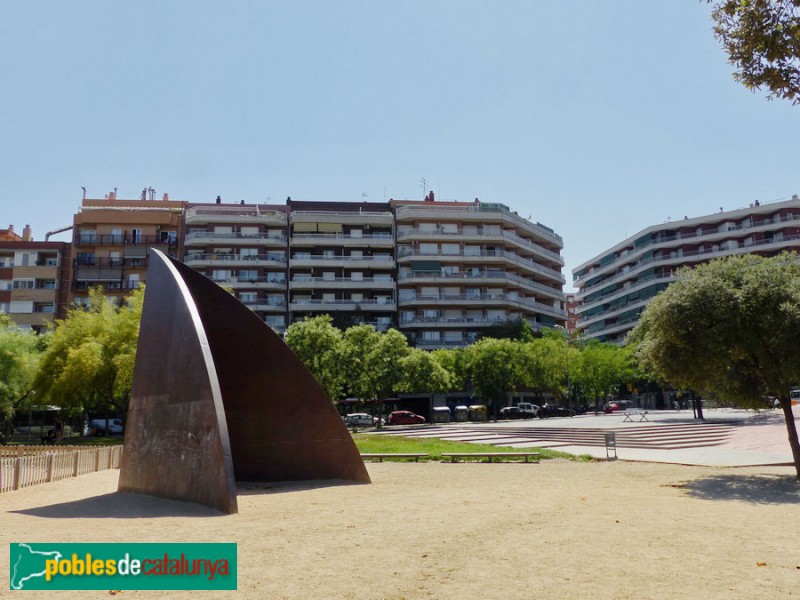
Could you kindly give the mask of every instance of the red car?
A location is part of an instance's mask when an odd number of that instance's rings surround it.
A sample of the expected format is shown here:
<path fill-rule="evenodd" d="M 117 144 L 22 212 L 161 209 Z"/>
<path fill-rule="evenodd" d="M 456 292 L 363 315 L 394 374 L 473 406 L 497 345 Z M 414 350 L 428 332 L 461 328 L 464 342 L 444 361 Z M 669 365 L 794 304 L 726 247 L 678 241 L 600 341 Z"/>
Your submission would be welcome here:
<path fill-rule="evenodd" d="M 390 413 L 388 419 L 388 424 L 393 425 L 422 424 L 426 423 L 426 418 L 409 411 L 395 411 Z"/>

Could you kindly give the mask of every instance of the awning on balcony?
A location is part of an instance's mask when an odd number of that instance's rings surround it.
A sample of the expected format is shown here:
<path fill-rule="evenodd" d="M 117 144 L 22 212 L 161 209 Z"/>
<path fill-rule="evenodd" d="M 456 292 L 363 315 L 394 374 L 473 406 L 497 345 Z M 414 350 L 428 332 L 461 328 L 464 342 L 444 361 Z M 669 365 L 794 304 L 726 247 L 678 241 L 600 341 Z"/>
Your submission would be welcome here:
<path fill-rule="evenodd" d="M 441 273 L 441 263 L 438 261 L 412 261 L 410 265 L 411 270 L 417 272 L 432 272 Z"/>
<path fill-rule="evenodd" d="M 338 223 L 317 223 L 317 230 L 322 233 L 342 233 L 342 224 Z"/>
<path fill-rule="evenodd" d="M 317 223 L 304 223 L 293 223 L 293 233 L 301 233 L 316 232 Z"/>

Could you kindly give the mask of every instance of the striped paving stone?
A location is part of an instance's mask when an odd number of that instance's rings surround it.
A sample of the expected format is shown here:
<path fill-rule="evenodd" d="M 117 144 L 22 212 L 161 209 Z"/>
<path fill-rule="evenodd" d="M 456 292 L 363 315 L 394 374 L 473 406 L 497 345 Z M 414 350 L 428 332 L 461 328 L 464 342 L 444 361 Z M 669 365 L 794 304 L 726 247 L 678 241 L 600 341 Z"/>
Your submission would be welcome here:
<path fill-rule="evenodd" d="M 500 428 L 488 426 L 455 427 L 451 426 L 437 426 L 404 430 L 383 431 L 383 435 L 402 435 L 407 437 L 436 438 L 448 440 L 520 447 L 533 446 L 553 448 L 565 446 L 605 446 L 605 433 L 614 432 L 618 447 L 667 450 L 672 449 L 719 446 L 727 440 L 736 426 L 729 424 L 707 423 L 686 424 L 658 424 L 604 429 L 598 428 Z"/>

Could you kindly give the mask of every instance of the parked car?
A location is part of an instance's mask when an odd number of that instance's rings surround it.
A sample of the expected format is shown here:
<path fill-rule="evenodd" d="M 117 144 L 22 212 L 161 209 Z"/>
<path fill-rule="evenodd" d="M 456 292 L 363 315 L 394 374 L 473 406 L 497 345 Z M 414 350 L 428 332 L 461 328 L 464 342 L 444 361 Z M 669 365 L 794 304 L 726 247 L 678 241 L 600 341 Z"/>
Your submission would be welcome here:
<path fill-rule="evenodd" d="M 504 419 L 522 419 L 528 416 L 520 410 L 517 406 L 502 407 L 499 412 L 499 418 Z"/>
<path fill-rule="evenodd" d="M 388 424 L 393 425 L 423 424 L 426 423 L 426 418 L 409 411 L 394 411 L 389 414 L 388 420 Z"/>
<path fill-rule="evenodd" d="M 344 418 L 344 422 L 347 426 L 370 427 L 376 424 L 378 419 L 366 413 L 349 413 Z"/>
<path fill-rule="evenodd" d="M 634 407 L 633 402 L 626 400 L 619 400 L 606 403 L 604 407 L 604 412 L 607 414 L 618 411 L 623 411 L 628 410 Z"/>
<path fill-rule="evenodd" d="M 120 418 L 112 418 L 108 420 L 108 431 L 106 431 L 106 419 L 94 419 L 89 423 L 90 430 L 94 432 L 94 435 L 100 436 L 106 434 L 123 434 L 123 424 Z"/>
<path fill-rule="evenodd" d="M 517 404 L 517 408 L 525 415 L 521 418 L 532 418 L 538 416 L 540 408 L 538 405 L 530 403 L 525 402 L 521 402 Z"/>
<path fill-rule="evenodd" d="M 576 412 L 573 410 L 567 408 L 554 405 L 545 404 L 539 409 L 538 415 L 540 418 L 555 417 L 570 417 L 575 416 Z"/>

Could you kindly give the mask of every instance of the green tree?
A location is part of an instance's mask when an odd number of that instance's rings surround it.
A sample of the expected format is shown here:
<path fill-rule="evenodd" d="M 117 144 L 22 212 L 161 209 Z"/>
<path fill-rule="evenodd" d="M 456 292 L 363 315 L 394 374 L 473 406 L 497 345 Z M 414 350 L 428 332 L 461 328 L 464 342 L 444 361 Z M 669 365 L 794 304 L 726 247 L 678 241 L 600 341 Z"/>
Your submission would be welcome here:
<path fill-rule="evenodd" d="M 341 331 L 332 325 L 332 318 L 328 315 L 321 315 L 291 324 L 286 332 L 286 343 L 295 353 L 309 370 L 334 403 L 339 398 L 342 390 L 344 373 L 341 367 L 341 362 L 343 350 L 343 336 Z"/>
<path fill-rule="evenodd" d="M 789 100 L 794 104 L 800 103 L 800 0 L 722 0 L 714 3 L 712 17 L 715 23 L 714 32 L 728 53 L 729 61 L 735 66 L 734 78 L 751 90 L 767 88 L 769 98 L 781 98 Z"/>
<path fill-rule="evenodd" d="M 48 335 L 38 336 L 32 331 L 23 330 L 15 325 L 6 315 L 2 314 L 0 318 L 0 424 L 11 424 L 15 409 L 20 407 L 26 399 L 29 399 L 42 350 L 46 343 Z"/>
<path fill-rule="evenodd" d="M 678 272 L 676 281 L 650 302 L 630 338 L 637 346 L 637 354 L 643 367 L 677 387 L 691 389 L 705 395 L 715 395 L 743 406 L 760 406 L 767 395 L 779 398 L 798 477 L 800 477 L 800 448 L 789 394 L 791 386 L 800 382 L 800 267 L 796 253 L 786 253 L 770 258 L 748 255 L 715 260 L 690 270 L 684 268 Z"/>
<path fill-rule="evenodd" d="M 451 377 L 449 372 L 429 353 L 423 350 L 413 349 L 409 355 L 401 359 L 400 364 L 403 374 L 403 378 L 397 386 L 397 391 L 411 393 L 427 393 L 431 394 L 448 391 L 451 385 Z"/>
<path fill-rule="evenodd" d="M 567 388 L 568 363 L 574 350 L 568 346 L 563 336 L 556 332 L 558 335 L 546 335 L 529 343 L 521 344 L 518 365 L 520 383 L 539 393 L 547 392 L 560 393 Z"/>
<path fill-rule="evenodd" d="M 372 326 L 363 324 L 350 327 L 345 331 L 344 336 L 342 368 L 347 378 L 347 385 L 354 396 L 364 400 L 374 398 L 379 401 L 378 416 L 383 414 L 383 400 L 391 395 L 403 380 L 402 360 L 411 353 L 405 336 L 393 328 L 382 334 L 376 331 Z"/>
<path fill-rule="evenodd" d="M 522 353 L 521 348 L 521 343 L 506 339 L 483 338 L 465 349 L 466 368 L 469 378 L 472 382 L 475 392 L 488 403 L 489 414 L 496 419 L 498 406 L 505 402 L 507 392 L 515 390 L 519 382 L 519 358 Z"/>
<path fill-rule="evenodd" d="M 448 372 L 450 383 L 450 387 L 445 391 L 451 391 L 462 390 L 466 388 L 468 383 L 468 377 L 466 361 L 466 354 L 464 350 L 459 348 L 453 349 L 441 349 L 432 351 L 430 354 L 436 361 L 441 366 Z"/>
<path fill-rule="evenodd" d="M 108 413 L 124 412 L 130 396 L 144 290 L 140 288 L 132 293 L 121 306 L 116 306 L 99 290 L 91 290 L 89 308 L 72 308 L 66 319 L 57 321 L 33 384 L 37 397 L 73 411 L 88 411 Z"/>
<path fill-rule="evenodd" d="M 490 338 L 497 339 L 509 339 L 527 342 L 541 336 L 538 332 L 533 331 L 528 321 L 522 318 L 515 318 L 497 323 L 484 328 L 478 339 Z"/>
<path fill-rule="evenodd" d="M 594 399 L 596 411 L 599 407 L 599 402 L 608 395 L 616 392 L 621 383 L 632 383 L 635 378 L 635 366 L 632 360 L 632 351 L 609 343 L 590 341 L 584 344 L 577 355 L 577 359 L 571 371 L 573 381 L 582 388 L 587 397 Z"/>

